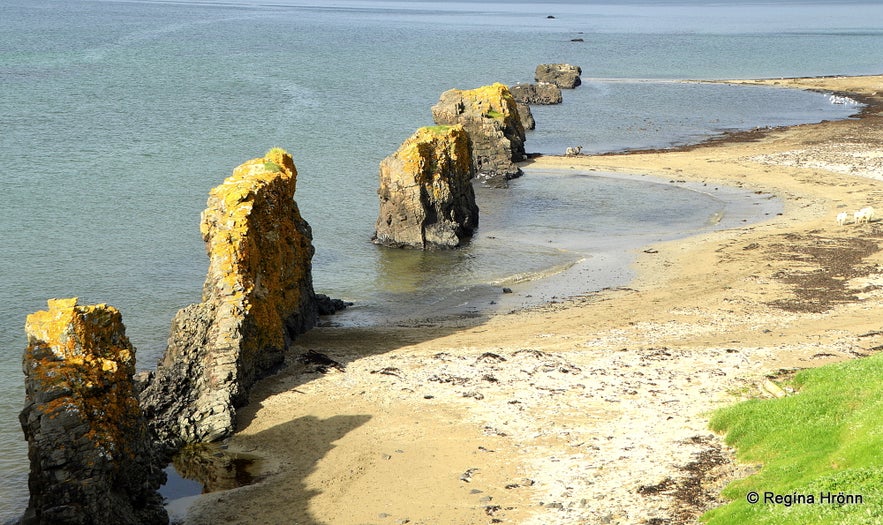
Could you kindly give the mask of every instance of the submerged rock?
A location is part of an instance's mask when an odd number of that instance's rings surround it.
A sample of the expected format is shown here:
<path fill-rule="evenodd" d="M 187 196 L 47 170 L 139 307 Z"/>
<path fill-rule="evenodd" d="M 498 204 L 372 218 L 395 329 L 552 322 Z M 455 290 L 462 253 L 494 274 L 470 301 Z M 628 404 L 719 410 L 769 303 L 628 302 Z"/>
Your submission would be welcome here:
<path fill-rule="evenodd" d="M 339 299 L 330 297 L 324 294 L 319 294 L 315 294 L 315 299 L 318 315 L 332 315 L 347 308 L 348 307 L 353 305 L 353 303 Z"/>
<path fill-rule="evenodd" d="M 557 85 L 546 82 L 540 82 L 536 84 L 518 84 L 510 87 L 510 92 L 517 102 L 525 104 L 542 105 L 548 105 L 559 104 L 563 101 L 561 90 Z"/>
<path fill-rule="evenodd" d="M 471 181 L 474 175 L 469 136 L 462 125 L 420 128 L 394 153 L 380 163 L 380 210 L 374 237 L 374 243 L 397 247 L 412 247 L 426 249 L 455 247 L 472 234 L 478 223 L 478 209 Z"/>
<path fill-rule="evenodd" d="M 443 93 L 438 103 L 432 107 L 432 113 L 436 124 L 445 125 L 463 124 L 472 142 L 472 157 L 474 169 L 477 176 L 492 184 L 505 186 L 507 180 L 520 176 L 523 172 L 514 164 L 525 159 L 525 133 L 515 101 L 507 87 L 499 83 L 470 90 L 450 90 Z"/>
<path fill-rule="evenodd" d="M 19 418 L 29 447 L 30 472 L 29 481 L 30 495 L 29 506 L 21 523 L 29 525 L 139 525 L 165 524 L 169 522 L 158 489 L 166 478 L 153 451 L 145 420 L 139 407 L 132 379 L 135 363 L 135 350 L 127 338 L 119 311 L 108 305 L 79 306 L 75 298 L 49 300 L 49 309 L 28 316 L 26 326 L 28 343 L 23 362 L 27 402 Z"/>
<path fill-rule="evenodd" d="M 541 64 L 536 67 L 535 74 L 535 81 L 553 84 L 560 88 L 569 89 L 573 89 L 581 84 L 581 67 L 568 64 Z"/>
<path fill-rule="evenodd" d="M 297 171 L 290 155 L 277 147 L 264 157 L 251 160 L 236 168 L 231 176 L 211 191 L 202 219 L 201 229 L 210 261 L 201 303 L 182 308 L 173 320 L 168 346 L 153 378 L 141 394 L 142 404 L 156 438 L 167 447 L 178 448 L 184 443 L 211 441 L 230 435 L 235 429 L 235 409 L 247 402 L 248 390 L 256 380 L 270 373 L 283 364 L 283 355 L 294 337 L 315 325 L 317 314 L 311 274 L 311 261 L 314 251 L 310 226 L 300 215 L 294 198 Z"/>

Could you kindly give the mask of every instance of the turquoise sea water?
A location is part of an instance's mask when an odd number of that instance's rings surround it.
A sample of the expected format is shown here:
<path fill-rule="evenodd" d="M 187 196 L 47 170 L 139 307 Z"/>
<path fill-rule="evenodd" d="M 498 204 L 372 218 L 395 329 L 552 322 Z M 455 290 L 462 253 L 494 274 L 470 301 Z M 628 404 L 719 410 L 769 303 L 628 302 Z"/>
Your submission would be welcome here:
<path fill-rule="evenodd" d="M 603 260 L 602 252 L 708 227 L 709 219 L 727 208 L 726 199 L 671 186 L 607 178 L 529 172 L 505 194 L 480 188 L 481 224 L 476 240 L 463 251 L 428 254 L 382 250 L 369 242 L 377 212 L 377 164 L 418 127 L 431 123 L 430 107 L 449 87 L 470 88 L 493 82 L 530 82 L 537 63 L 568 62 L 582 66 L 584 86 L 565 93 L 564 105 L 533 108 L 539 128 L 528 136 L 527 151 L 560 154 L 566 146 L 582 144 L 588 152 L 691 143 L 722 131 L 847 117 L 854 108 L 830 104 L 824 94 L 758 88 L 672 82 L 678 80 L 880 73 L 883 69 L 883 6 L 868 2 L 703 2 L 699 1 L 557 2 L 408 2 L 162 1 L 4 0 L 0 9 L 0 227 L 0 522 L 15 517 L 26 505 L 27 453 L 16 418 L 23 399 L 20 359 L 25 345 L 23 319 L 52 297 L 79 296 L 83 302 L 106 302 L 120 308 L 143 367 L 151 367 L 162 351 L 173 313 L 198 299 L 207 264 L 197 226 L 208 191 L 244 161 L 278 145 L 292 152 L 299 171 L 297 200 L 315 235 L 314 279 L 317 290 L 358 303 L 340 322 L 377 322 L 411 311 L 428 317 L 467 288 L 497 283 L 519 273 L 537 273 L 584 258 Z"/>

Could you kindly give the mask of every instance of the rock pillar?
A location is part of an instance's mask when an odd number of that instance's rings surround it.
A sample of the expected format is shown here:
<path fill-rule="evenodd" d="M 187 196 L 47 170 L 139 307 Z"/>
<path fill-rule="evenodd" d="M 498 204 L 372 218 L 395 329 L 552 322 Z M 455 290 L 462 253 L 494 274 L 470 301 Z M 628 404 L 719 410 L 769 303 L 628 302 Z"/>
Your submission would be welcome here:
<path fill-rule="evenodd" d="M 380 210 L 373 242 L 389 246 L 429 249 L 455 247 L 472 234 L 478 223 L 478 209 L 471 180 L 474 175 L 469 137 L 462 125 L 425 127 L 418 130 L 393 154 L 383 160 L 380 165 Z"/>
<path fill-rule="evenodd" d="M 210 192 L 206 210 L 202 214 L 201 230 L 209 258 L 209 269 L 203 289 L 202 302 L 183 308 L 173 319 L 168 347 L 153 377 L 142 393 L 142 405 L 158 440 L 172 449 L 187 443 L 211 441 L 227 436 L 235 430 L 235 409 L 247 401 L 248 391 L 254 382 L 284 364 L 284 354 L 294 337 L 315 325 L 317 312 L 311 274 L 311 260 L 314 252 L 310 227 L 300 214 L 295 199 L 297 171 L 290 155 L 277 147 L 264 157 L 251 160 L 236 168 L 231 176 Z"/>
<path fill-rule="evenodd" d="M 515 101 L 507 87 L 499 83 L 470 90 L 450 90 L 443 93 L 438 103 L 431 108 L 435 123 L 442 125 L 462 124 L 472 140 L 472 157 L 476 176 L 493 185 L 505 186 L 507 180 L 520 176 L 523 172 L 514 164 L 526 158 L 524 146 L 525 132 Z"/>
<path fill-rule="evenodd" d="M 139 406 L 132 379 L 135 363 L 135 350 L 127 338 L 119 311 L 107 305 L 79 306 L 76 298 L 49 300 L 49 309 L 28 316 L 26 326 L 28 343 L 23 362 L 27 400 L 19 419 L 29 446 L 30 474 L 29 479 L 30 501 L 22 523 L 28 525 L 148 525 L 169 523 L 158 489 L 166 478 L 153 452 L 146 423 Z"/>

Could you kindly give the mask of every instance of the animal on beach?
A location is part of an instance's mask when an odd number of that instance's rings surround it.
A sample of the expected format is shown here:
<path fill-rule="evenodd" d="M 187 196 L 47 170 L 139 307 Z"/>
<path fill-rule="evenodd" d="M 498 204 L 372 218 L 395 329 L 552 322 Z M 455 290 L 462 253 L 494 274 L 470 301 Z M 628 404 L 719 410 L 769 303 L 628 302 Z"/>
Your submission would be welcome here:
<path fill-rule="evenodd" d="M 865 207 L 853 213 L 853 219 L 855 224 L 868 223 L 873 220 L 875 216 L 875 212 L 874 208 L 870 207 Z"/>
<path fill-rule="evenodd" d="M 850 215 L 846 212 L 840 212 L 836 217 L 836 221 L 839 226 L 841 226 L 845 225 L 848 220 L 849 216 Z"/>
<path fill-rule="evenodd" d="M 580 154 L 582 147 L 583 146 L 577 146 L 573 147 L 567 147 L 565 151 L 565 156 L 569 157 L 574 156 L 576 156 Z"/>

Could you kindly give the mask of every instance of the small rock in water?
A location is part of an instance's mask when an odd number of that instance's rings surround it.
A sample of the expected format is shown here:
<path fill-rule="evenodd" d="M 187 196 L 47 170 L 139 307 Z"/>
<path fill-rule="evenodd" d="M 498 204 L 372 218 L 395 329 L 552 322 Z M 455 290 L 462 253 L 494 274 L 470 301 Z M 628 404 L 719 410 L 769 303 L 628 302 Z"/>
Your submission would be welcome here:
<path fill-rule="evenodd" d="M 504 294 L 508 294 L 513 293 L 511 288 L 505 287 L 502 290 Z"/>

